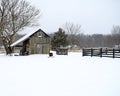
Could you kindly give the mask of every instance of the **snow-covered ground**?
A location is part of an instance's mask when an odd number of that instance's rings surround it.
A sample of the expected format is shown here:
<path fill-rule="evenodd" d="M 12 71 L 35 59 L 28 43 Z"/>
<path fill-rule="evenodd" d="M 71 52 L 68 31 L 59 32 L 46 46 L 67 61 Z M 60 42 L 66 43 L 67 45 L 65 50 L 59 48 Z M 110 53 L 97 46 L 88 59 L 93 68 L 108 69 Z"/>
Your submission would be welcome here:
<path fill-rule="evenodd" d="M 96 57 L 82 57 L 81 51 L 77 53 L 69 52 L 68 56 L 64 55 L 55 55 L 54 53 L 54 57 L 48 57 L 48 55 L 40 55 L 20 56 L 10 56 L 0 55 L 0 96 L 120 96 L 120 59 L 118 58 L 110 58 L 102 57 L 104 58 Z"/>

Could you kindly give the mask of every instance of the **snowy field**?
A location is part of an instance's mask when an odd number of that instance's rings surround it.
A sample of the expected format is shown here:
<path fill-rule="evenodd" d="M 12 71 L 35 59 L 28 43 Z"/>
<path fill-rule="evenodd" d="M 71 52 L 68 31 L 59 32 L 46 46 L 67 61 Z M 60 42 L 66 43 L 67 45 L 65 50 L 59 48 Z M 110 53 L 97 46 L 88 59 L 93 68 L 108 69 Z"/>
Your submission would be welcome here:
<path fill-rule="evenodd" d="M 118 58 L 112 58 L 102 57 L 104 58 L 96 57 L 82 57 L 82 56 L 81 52 L 75 53 L 72 52 L 67 55 L 69 56 L 63 55 L 55 55 L 54 53 L 54 57 L 50 58 L 46 55 L 40 55 L 20 56 L 10 56 L 0 55 L 0 96 L 120 96 L 120 59 Z"/>

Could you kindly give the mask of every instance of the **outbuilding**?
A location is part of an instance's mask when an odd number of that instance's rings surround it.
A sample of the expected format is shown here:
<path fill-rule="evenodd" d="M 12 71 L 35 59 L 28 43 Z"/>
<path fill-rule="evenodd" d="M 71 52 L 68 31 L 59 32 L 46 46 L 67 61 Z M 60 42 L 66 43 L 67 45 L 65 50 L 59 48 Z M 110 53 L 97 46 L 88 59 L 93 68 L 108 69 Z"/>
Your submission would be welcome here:
<path fill-rule="evenodd" d="M 12 44 L 11 45 L 12 49 L 16 50 L 17 49 L 18 50 L 19 48 L 20 55 L 36 54 L 49 54 L 50 50 L 51 43 L 50 36 L 43 31 L 44 30 L 38 29 L 37 31 L 29 32 L 27 33 L 29 34 L 27 34 L 16 41 Z"/>

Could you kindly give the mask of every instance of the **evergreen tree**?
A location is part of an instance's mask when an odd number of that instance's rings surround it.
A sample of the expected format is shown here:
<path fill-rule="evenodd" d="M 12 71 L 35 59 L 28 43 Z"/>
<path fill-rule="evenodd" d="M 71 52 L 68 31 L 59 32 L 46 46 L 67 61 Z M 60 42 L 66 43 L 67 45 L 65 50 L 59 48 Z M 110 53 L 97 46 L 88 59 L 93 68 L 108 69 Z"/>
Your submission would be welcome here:
<path fill-rule="evenodd" d="M 56 33 L 55 31 L 53 38 L 51 40 L 52 48 L 56 48 L 61 46 L 65 47 L 64 46 L 68 45 L 67 39 L 67 35 L 65 34 L 65 30 L 64 32 L 60 27 L 59 29 Z"/>

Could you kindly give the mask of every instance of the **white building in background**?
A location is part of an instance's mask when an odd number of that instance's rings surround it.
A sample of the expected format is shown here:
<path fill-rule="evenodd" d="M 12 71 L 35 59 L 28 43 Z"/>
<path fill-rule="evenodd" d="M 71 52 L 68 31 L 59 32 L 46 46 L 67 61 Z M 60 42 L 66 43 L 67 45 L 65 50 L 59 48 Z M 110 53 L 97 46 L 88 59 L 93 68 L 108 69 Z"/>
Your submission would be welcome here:
<path fill-rule="evenodd" d="M 116 48 L 120 48 L 120 43 L 119 45 L 115 45 L 114 47 Z"/>

